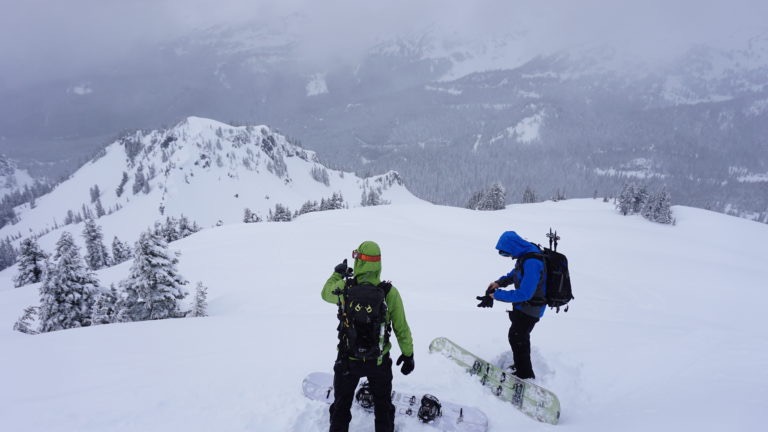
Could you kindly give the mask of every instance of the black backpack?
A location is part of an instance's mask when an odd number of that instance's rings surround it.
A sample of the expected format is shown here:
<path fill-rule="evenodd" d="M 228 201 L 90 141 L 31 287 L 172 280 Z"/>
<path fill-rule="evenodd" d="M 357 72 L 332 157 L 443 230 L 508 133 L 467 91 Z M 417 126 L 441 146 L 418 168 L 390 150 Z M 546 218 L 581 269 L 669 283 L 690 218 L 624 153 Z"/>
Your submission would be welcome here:
<path fill-rule="evenodd" d="M 381 356 L 384 345 L 389 337 L 390 327 L 386 319 L 387 310 L 386 297 L 391 287 L 391 283 L 382 281 L 379 285 L 365 284 L 357 284 L 354 279 L 349 279 L 341 293 L 345 301 L 339 301 L 339 353 L 365 361 L 377 359 Z"/>
<path fill-rule="evenodd" d="M 567 257 L 563 254 L 556 251 L 557 242 L 560 238 L 557 234 L 551 230 L 547 235 L 550 242 L 550 248 L 538 247 L 543 251 L 540 253 L 531 253 L 523 254 L 518 260 L 521 270 L 523 267 L 523 261 L 528 258 L 533 257 L 543 260 L 546 276 L 546 292 L 544 298 L 538 297 L 532 298 L 528 303 L 535 306 L 547 305 L 552 308 L 556 308 L 556 312 L 559 313 L 561 307 L 565 306 L 564 312 L 568 312 L 568 303 L 574 298 L 572 291 Z"/>

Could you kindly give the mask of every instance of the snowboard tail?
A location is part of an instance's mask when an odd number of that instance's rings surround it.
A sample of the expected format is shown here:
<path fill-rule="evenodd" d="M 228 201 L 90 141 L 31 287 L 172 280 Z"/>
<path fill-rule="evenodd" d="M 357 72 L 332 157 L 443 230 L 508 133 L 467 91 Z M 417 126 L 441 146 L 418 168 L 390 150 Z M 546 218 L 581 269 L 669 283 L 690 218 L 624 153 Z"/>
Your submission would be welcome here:
<path fill-rule="evenodd" d="M 431 353 L 438 352 L 444 355 L 472 375 L 476 376 L 482 385 L 491 389 L 492 393 L 501 399 L 510 403 L 526 415 L 538 421 L 551 424 L 557 424 L 560 416 L 560 401 L 554 393 L 529 381 L 523 380 L 484 360 L 444 337 L 438 337 L 431 342 L 429 349 Z"/>
<path fill-rule="evenodd" d="M 420 395 L 394 390 L 391 395 L 392 402 L 395 407 L 397 417 L 412 417 L 441 431 L 460 432 L 486 432 L 488 425 L 487 418 L 483 412 L 477 408 L 440 400 L 433 396 L 425 394 Z M 334 402 L 333 381 L 333 374 L 320 372 L 312 372 L 301 382 L 304 395 L 310 399 L 324 402 L 330 404 Z M 366 396 L 366 390 L 367 382 L 363 382 L 355 392 L 355 403 L 364 410 L 373 413 L 373 400 Z"/>

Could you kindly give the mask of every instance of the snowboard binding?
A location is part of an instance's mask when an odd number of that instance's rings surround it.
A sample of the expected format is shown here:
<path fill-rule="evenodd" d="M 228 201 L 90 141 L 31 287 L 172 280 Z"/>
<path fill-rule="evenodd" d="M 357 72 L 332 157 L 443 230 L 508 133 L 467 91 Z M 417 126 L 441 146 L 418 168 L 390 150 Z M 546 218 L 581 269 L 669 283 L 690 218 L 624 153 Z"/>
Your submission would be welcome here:
<path fill-rule="evenodd" d="M 361 386 L 356 393 L 355 398 L 358 404 L 363 408 L 367 410 L 373 409 L 374 405 L 374 399 L 373 394 L 368 381 L 365 381 Z"/>
<path fill-rule="evenodd" d="M 434 421 L 438 417 L 442 415 L 441 409 L 441 405 L 439 401 L 436 397 L 429 394 L 425 394 L 422 398 L 420 407 L 418 411 L 417 416 L 421 422 L 428 423 Z"/>

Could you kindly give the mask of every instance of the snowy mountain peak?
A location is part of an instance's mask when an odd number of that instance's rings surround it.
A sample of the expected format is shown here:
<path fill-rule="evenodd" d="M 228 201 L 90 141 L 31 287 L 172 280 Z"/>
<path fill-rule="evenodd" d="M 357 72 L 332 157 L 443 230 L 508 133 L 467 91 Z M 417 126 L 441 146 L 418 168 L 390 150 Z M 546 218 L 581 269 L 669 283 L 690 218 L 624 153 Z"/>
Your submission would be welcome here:
<path fill-rule="evenodd" d="M 0 228 L 0 236 L 42 235 L 63 228 L 79 232 L 82 218 L 97 217 L 109 239 L 111 233 L 127 231 L 132 239 L 156 221 L 169 217 L 185 216 L 203 227 L 242 222 L 246 209 L 264 220 L 279 205 L 292 211 L 307 208 L 304 204 L 330 199 L 334 195 L 340 195 L 348 207 L 394 203 L 421 202 L 406 189 L 398 173 L 391 171 L 379 176 L 362 179 L 352 174 L 328 169 L 320 163 L 314 152 L 303 149 L 266 126 L 233 126 L 213 120 L 197 117 L 189 117 L 167 130 L 138 131 L 125 136 L 106 147 L 103 153 L 85 165 L 49 194 L 40 198 L 34 209 L 24 205 L 16 209 L 21 222 Z M 52 244 L 54 235 L 43 242 Z"/>

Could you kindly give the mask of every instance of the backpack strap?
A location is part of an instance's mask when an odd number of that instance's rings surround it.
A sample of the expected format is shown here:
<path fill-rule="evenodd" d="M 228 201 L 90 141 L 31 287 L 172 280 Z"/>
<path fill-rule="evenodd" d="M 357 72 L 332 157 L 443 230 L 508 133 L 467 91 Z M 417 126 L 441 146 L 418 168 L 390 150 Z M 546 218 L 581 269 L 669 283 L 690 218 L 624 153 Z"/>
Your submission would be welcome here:
<path fill-rule="evenodd" d="M 378 285 L 378 287 L 382 289 L 385 297 L 387 296 L 392 287 L 392 285 L 391 281 L 381 281 Z"/>
<path fill-rule="evenodd" d="M 546 278 L 547 269 L 546 256 L 544 252 L 529 252 L 522 255 L 517 259 L 516 266 L 520 272 L 520 277 L 522 278 L 524 274 L 524 263 L 527 259 L 532 258 L 538 259 L 543 263 L 542 271 L 536 289 L 532 298 L 524 303 L 536 307 L 546 305 L 547 302 L 546 297 L 537 297 L 536 295 L 541 289 L 544 284 L 545 276 Z"/>

